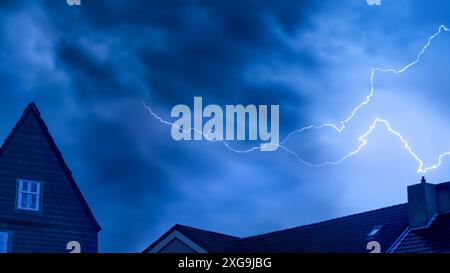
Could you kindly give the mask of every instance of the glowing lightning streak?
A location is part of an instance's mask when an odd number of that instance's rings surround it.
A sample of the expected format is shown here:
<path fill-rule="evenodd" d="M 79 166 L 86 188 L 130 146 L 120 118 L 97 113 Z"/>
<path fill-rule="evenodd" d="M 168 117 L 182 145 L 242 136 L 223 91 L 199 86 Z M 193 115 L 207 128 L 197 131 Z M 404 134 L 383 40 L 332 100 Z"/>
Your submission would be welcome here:
<path fill-rule="evenodd" d="M 425 173 L 430 170 L 437 169 L 442 163 L 442 159 L 447 156 L 450 156 L 450 152 L 446 152 L 439 155 L 438 159 L 438 163 L 425 168 L 423 162 L 412 149 L 405 138 L 397 131 L 393 129 L 387 120 L 376 118 L 366 132 L 358 138 L 359 146 L 353 151 L 347 154 L 337 161 L 330 161 L 318 164 L 313 164 L 304 160 L 296 153 L 292 151 L 284 145 L 294 134 L 300 133 L 312 129 L 321 129 L 327 127 L 332 128 L 340 134 L 346 128 L 346 124 L 351 121 L 358 111 L 368 104 L 374 94 L 374 78 L 376 72 L 387 73 L 392 73 L 399 74 L 404 72 L 414 65 L 421 61 L 421 57 L 437 36 L 443 31 L 448 32 L 450 30 L 442 24 L 436 33 L 429 37 L 428 41 L 419 53 L 414 61 L 408 64 L 399 70 L 391 69 L 371 68 L 370 84 L 371 90 L 363 102 L 356 106 L 348 117 L 340 122 L 340 127 L 331 123 L 326 123 L 319 125 L 315 125 L 313 124 L 294 131 L 288 134 L 286 138 L 279 144 L 277 146 L 294 156 L 300 163 L 313 167 L 321 167 L 329 165 L 337 165 L 343 162 L 349 158 L 357 154 L 368 142 L 368 137 L 376 127 L 380 123 L 385 125 L 386 129 L 400 140 L 405 148 L 409 153 L 419 164 L 417 172 L 421 173 Z M 193 130 L 202 134 L 207 139 L 211 139 L 211 132 L 204 133 L 192 127 L 190 130 L 185 130 L 170 122 L 164 120 L 153 112 L 151 108 L 144 103 L 143 102 L 145 108 L 157 119 L 164 124 L 170 125 L 184 132 L 189 132 Z M 237 150 L 233 148 L 222 138 L 220 138 L 216 135 L 214 140 L 222 143 L 231 151 L 237 153 L 247 153 L 262 149 L 258 146 L 256 146 L 246 150 Z M 274 144 L 265 144 L 268 145 L 276 145 Z"/>
<path fill-rule="evenodd" d="M 168 125 L 172 126 L 181 131 L 185 133 L 189 132 L 189 133 L 193 131 L 202 134 L 205 139 L 207 139 L 213 142 L 220 142 L 224 144 L 230 151 L 237 153 L 248 153 L 260 149 L 260 147 L 253 147 L 249 149 L 245 150 L 238 150 L 233 148 L 224 140 L 222 136 L 215 134 L 211 130 L 206 133 L 202 131 L 195 128 L 190 128 L 187 130 L 171 122 L 169 122 L 165 120 L 160 117 L 155 113 L 153 111 L 150 107 L 143 102 L 142 102 L 144 106 L 148 111 L 148 112 L 162 123 Z"/>
<path fill-rule="evenodd" d="M 431 44 L 432 40 L 436 37 L 443 31 L 447 32 L 450 30 L 443 25 L 441 25 L 436 33 L 429 37 L 427 44 L 421 50 L 414 61 L 408 64 L 399 70 L 391 69 L 371 68 L 370 85 L 370 91 L 363 102 L 356 106 L 348 117 L 340 122 L 340 127 L 330 123 L 326 123 L 321 125 L 310 125 L 294 131 L 289 134 L 281 144 L 286 143 L 292 135 L 311 129 L 321 129 L 325 127 L 330 127 L 334 129 L 340 133 L 345 129 L 345 124 L 352 120 L 356 113 L 366 105 L 369 103 L 374 93 L 374 82 L 375 72 L 379 72 L 386 73 L 390 72 L 392 73 L 399 74 L 404 72 L 411 67 L 416 64 L 420 61 L 421 57 L 427 49 Z"/>
<path fill-rule="evenodd" d="M 368 142 L 368 137 L 373 131 L 379 123 L 384 124 L 387 130 L 397 137 L 402 143 L 404 147 L 420 164 L 418 172 L 427 172 L 422 168 L 423 164 L 421 160 L 409 145 L 407 141 L 403 137 L 400 133 L 393 129 L 387 120 L 376 118 L 367 131 L 357 139 L 361 144 L 353 151 L 349 153 L 339 160 L 337 161 L 330 161 L 319 164 L 308 164 L 309 166 L 316 167 L 321 167 L 329 165 L 337 165 L 341 163 L 350 157 L 355 156 Z M 284 148 L 284 146 L 280 145 L 281 148 L 292 154 L 297 157 L 297 154 Z"/>
<path fill-rule="evenodd" d="M 298 155 L 298 154 L 288 149 L 284 145 L 292 135 L 311 129 L 321 129 L 325 127 L 329 127 L 334 129 L 340 133 L 345 129 L 345 124 L 352 120 L 358 111 L 370 102 L 370 100 L 374 93 L 374 82 L 375 72 L 401 74 L 419 62 L 420 62 L 422 56 L 431 44 L 434 39 L 443 31 L 447 32 L 450 31 L 446 26 L 441 25 L 436 33 L 429 37 L 428 41 L 424 46 L 417 56 L 415 60 L 398 70 L 393 69 L 371 68 L 370 86 L 371 88 L 368 95 L 362 103 L 355 107 L 349 116 L 340 122 L 340 127 L 330 123 L 326 123 L 321 125 L 310 125 L 294 131 L 289 134 L 280 144 L 280 148 L 295 156 L 299 161 L 304 162 Z M 392 129 L 388 121 L 377 118 L 370 127 L 370 129 L 357 139 L 362 143 L 356 149 L 343 157 L 339 161 L 320 163 L 322 164 L 306 164 L 313 167 L 319 167 L 329 165 L 336 165 L 341 163 L 350 157 L 358 153 L 367 143 L 367 137 L 380 121 L 386 125 L 387 130 L 399 138 L 404 145 L 405 148 L 419 164 L 417 172 L 421 173 L 425 173 L 430 170 L 437 169 L 442 164 L 442 160 L 445 156 L 449 156 L 450 152 L 446 152 L 439 155 L 438 159 L 438 163 L 428 167 L 424 167 L 423 161 L 417 156 L 400 133 Z"/>

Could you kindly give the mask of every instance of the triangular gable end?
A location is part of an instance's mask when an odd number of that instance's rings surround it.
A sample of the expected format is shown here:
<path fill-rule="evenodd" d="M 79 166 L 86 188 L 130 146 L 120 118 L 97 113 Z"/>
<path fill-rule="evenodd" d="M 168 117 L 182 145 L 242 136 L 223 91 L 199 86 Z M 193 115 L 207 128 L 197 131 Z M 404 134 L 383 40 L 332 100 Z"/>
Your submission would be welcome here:
<path fill-rule="evenodd" d="M 177 240 L 181 242 L 185 245 L 191 250 L 197 253 L 208 253 L 209 251 L 193 237 L 183 231 L 182 227 L 179 225 L 175 225 L 165 233 L 157 240 L 144 250 L 143 253 L 159 253 L 168 246 L 175 240 Z"/>
<path fill-rule="evenodd" d="M 62 155 L 49 132 L 47 127 L 36 105 L 32 101 L 26 108 L 23 112 L 22 116 L 14 127 L 11 132 L 5 140 L 3 144 L 0 148 L 0 156 L 2 156 L 9 145 L 16 135 L 20 129 L 31 117 L 32 114 L 39 128 L 51 149 L 56 158 L 58 162 L 65 174 L 74 192 L 84 208 L 88 216 L 90 221 L 98 233 L 102 229 L 96 220 L 91 210 L 83 196 L 74 179 L 73 178 L 72 173 L 65 162 Z"/>

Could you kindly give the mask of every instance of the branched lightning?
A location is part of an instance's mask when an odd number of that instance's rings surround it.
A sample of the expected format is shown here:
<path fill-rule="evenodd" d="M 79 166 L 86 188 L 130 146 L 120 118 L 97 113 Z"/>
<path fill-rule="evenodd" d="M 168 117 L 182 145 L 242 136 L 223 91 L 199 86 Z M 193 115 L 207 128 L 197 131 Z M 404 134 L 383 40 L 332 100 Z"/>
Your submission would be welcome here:
<path fill-rule="evenodd" d="M 431 170 L 437 169 L 442 163 L 444 157 L 450 156 L 450 152 L 444 152 L 438 156 L 438 162 L 432 166 L 425 167 L 423 162 L 410 146 L 405 138 L 397 130 L 393 129 L 389 121 L 376 117 L 368 129 L 368 130 L 358 137 L 359 145 L 352 151 L 345 155 L 340 159 L 336 161 L 329 161 L 317 164 L 310 163 L 301 158 L 299 154 L 286 147 L 285 143 L 294 135 L 313 129 L 319 130 L 326 127 L 334 129 L 337 133 L 342 133 L 346 127 L 346 124 L 351 121 L 362 108 L 369 104 L 374 94 L 374 81 L 376 73 L 388 73 L 401 74 L 416 64 L 420 62 L 421 58 L 433 41 L 440 33 L 450 31 L 450 29 L 443 25 L 441 25 L 436 33 L 430 36 L 427 43 L 423 47 L 414 60 L 403 67 L 399 69 L 394 69 L 372 68 L 370 76 L 370 92 L 360 104 L 355 107 L 347 117 L 339 122 L 338 125 L 330 123 L 325 123 L 318 125 L 312 124 L 293 131 L 287 135 L 285 139 L 278 144 L 262 144 L 265 145 L 276 145 L 283 150 L 292 155 L 301 163 L 311 167 L 321 167 L 331 165 L 337 165 L 360 152 L 363 147 L 367 145 L 369 137 L 378 124 L 384 125 L 386 130 L 399 139 L 405 149 L 419 164 L 417 171 L 419 173 L 425 173 Z M 231 147 L 224 139 L 210 131 L 205 133 L 194 128 L 187 130 L 182 129 L 173 123 L 164 120 L 159 116 L 147 105 L 143 103 L 144 106 L 154 118 L 158 119 L 161 123 L 172 126 L 184 132 L 193 130 L 201 134 L 207 139 L 214 141 L 223 143 L 230 151 L 237 153 L 246 153 L 261 150 L 261 146 L 255 146 L 245 150 L 238 150 Z"/>

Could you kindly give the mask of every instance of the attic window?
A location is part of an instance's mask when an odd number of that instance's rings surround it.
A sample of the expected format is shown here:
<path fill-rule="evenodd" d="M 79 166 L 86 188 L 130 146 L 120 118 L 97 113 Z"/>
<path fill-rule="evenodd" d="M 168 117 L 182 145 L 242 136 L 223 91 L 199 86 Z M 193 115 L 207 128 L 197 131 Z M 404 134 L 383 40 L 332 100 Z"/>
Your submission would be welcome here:
<path fill-rule="evenodd" d="M 374 226 L 372 230 L 368 233 L 367 237 L 373 237 L 381 230 L 382 226 L 383 225 L 377 225 L 379 226 Z"/>
<path fill-rule="evenodd" d="M 40 182 L 19 179 L 18 182 L 18 191 L 17 208 L 20 209 L 35 211 L 39 211 L 40 207 L 41 186 Z"/>

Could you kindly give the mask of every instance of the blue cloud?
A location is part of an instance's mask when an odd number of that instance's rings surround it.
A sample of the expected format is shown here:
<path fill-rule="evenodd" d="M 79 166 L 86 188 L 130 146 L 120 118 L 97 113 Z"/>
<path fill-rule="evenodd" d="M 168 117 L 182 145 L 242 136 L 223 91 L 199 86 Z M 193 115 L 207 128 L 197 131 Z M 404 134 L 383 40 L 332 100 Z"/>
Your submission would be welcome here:
<path fill-rule="evenodd" d="M 371 66 L 398 67 L 410 61 L 440 24 L 449 24 L 448 3 L 441 1 L 382 1 L 382 6 L 370 7 L 364 1 L 248 1 L 82 1 L 82 7 L 68 7 L 64 1 L 1 1 L 0 6 L 0 83 L 1 135 L 6 136 L 26 104 L 35 100 L 103 229 L 100 238 L 100 249 L 104 251 L 140 251 L 175 222 L 241 235 L 248 235 L 301 224 L 404 201 L 404 186 L 416 182 L 415 163 L 398 144 L 397 140 L 377 130 L 366 149 L 356 158 L 338 167 L 315 169 L 298 164 L 293 157 L 283 152 L 236 155 L 216 143 L 192 142 L 174 142 L 170 136 L 170 128 L 153 119 L 141 105 L 143 100 L 166 118 L 172 106 L 180 103 L 191 104 L 194 95 L 202 95 L 207 103 L 226 104 L 281 104 L 281 138 L 292 130 L 311 123 L 338 122 L 368 94 Z M 357 136 L 367 124 L 363 115 L 347 133 L 338 135 L 326 130 L 302 135 L 293 146 L 305 159 L 316 161 L 337 158 L 357 145 Z M 426 103 L 431 107 L 438 105 L 448 96 L 441 84 L 424 84 L 438 90 Z M 443 130 L 441 124 L 446 122 L 444 109 L 440 115 L 430 114 L 428 132 Z M 416 142 L 426 149 L 426 133 L 408 127 Z M 390 86 L 418 86 L 416 81 L 394 78 Z M 430 180 L 445 180 L 446 166 L 431 174 Z M 433 77 L 432 65 L 417 80 L 426 82 Z M 417 107 L 415 99 L 408 99 L 409 93 L 394 94 Z M 446 53 L 448 44 L 436 46 L 435 54 Z M 407 124 L 408 117 L 399 115 L 398 123 Z M 373 111 L 385 110 L 382 105 Z"/>

